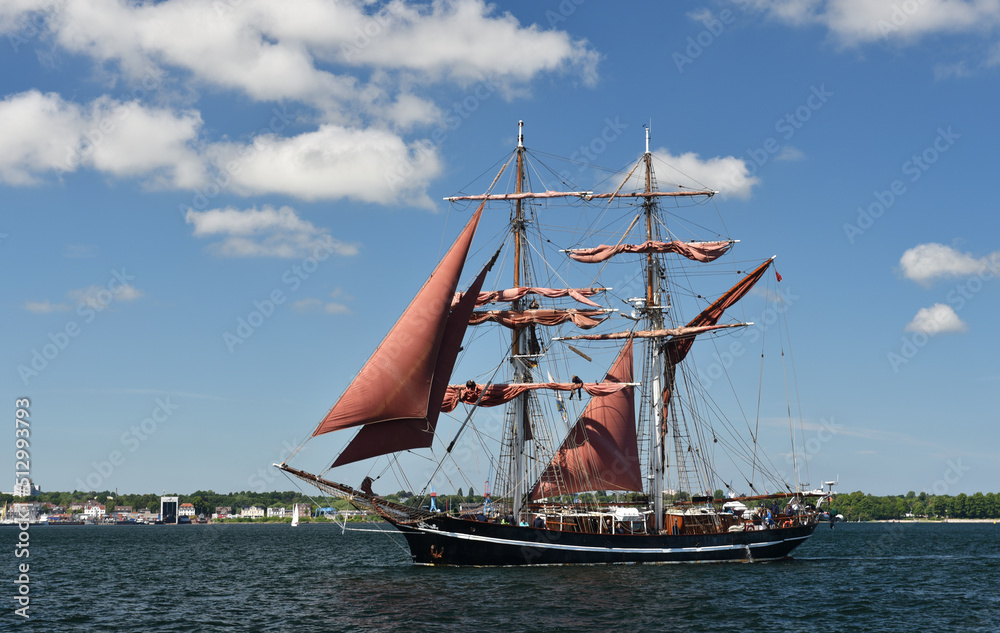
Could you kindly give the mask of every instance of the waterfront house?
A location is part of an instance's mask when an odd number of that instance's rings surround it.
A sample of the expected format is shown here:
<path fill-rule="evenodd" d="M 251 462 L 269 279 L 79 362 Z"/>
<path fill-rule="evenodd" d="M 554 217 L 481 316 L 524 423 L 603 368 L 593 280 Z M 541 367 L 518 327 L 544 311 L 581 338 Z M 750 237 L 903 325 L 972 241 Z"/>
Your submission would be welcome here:
<path fill-rule="evenodd" d="M 195 509 L 192 503 L 182 503 L 179 507 L 178 512 L 178 516 L 181 517 L 187 516 L 188 517 L 195 517 Z"/>
<path fill-rule="evenodd" d="M 260 506 L 252 506 L 248 508 L 246 507 L 241 509 L 240 517 L 243 518 L 257 519 L 258 518 L 264 518 L 265 514 L 265 509 Z"/>
<path fill-rule="evenodd" d="M 276 506 L 267 508 L 267 517 L 277 517 L 284 518 L 287 512 L 285 507 Z"/>

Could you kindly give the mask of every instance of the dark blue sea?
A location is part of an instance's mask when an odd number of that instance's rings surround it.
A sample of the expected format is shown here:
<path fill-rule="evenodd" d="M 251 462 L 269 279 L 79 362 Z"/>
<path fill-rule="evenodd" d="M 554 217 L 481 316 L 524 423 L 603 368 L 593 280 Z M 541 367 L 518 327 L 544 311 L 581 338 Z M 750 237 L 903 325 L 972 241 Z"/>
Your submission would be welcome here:
<path fill-rule="evenodd" d="M 0 528 L 2 570 L 7 594 L 0 602 L 0 631 L 319 631 L 513 631 L 777 631 L 784 632 L 908 631 L 1000 631 L 1000 524 L 838 524 L 833 530 L 824 525 L 785 562 L 756 564 L 510 568 L 426 568 L 413 566 L 400 538 L 373 531 L 347 531 L 331 525 L 107 526 L 31 527 L 28 559 L 14 557 L 18 528 Z M 29 620 L 14 614 L 18 563 L 29 562 Z"/>

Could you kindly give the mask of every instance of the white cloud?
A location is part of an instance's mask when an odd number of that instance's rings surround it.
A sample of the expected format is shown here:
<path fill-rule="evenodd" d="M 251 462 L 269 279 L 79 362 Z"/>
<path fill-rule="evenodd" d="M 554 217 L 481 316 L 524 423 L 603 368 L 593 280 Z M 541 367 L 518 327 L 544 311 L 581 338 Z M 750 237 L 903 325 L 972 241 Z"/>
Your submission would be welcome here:
<path fill-rule="evenodd" d="M 919 245 L 905 251 L 900 260 L 901 271 L 905 277 L 919 283 L 926 284 L 939 277 L 957 277 L 978 274 L 988 269 L 991 261 L 996 262 L 1000 257 L 1000 251 L 984 258 L 977 258 L 968 253 L 963 253 L 953 248 L 937 243 L 928 243 Z"/>
<path fill-rule="evenodd" d="M 239 168 L 231 173 L 231 190 L 241 195 L 255 195 L 267 193 L 282 193 L 308 200 L 347 197 L 367 202 L 386 204 L 405 202 L 414 206 L 435 207 L 426 192 L 427 183 L 442 172 L 436 147 L 418 143 L 408 144 L 397 135 L 378 129 L 352 129 L 326 123 L 315 131 L 288 138 L 260 135 L 251 145 L 219 144 L 209 150 L 212 162 L 221 167 L 236 164 Z"/>
<path fill-rule="evenodd" d="M 789 145 L 785 145 L 774 159 L 778 161 L 795 161 L 804 160 L 806 157 L 805 153 L 799 149 Z"/>
<path fill-rule="evenodd" d="M 0 103 L 0 120 L 4 121 L 4 134 L 0 136 L 0 182 L 15 185 L 35 185 L 46 172 L 73 172 L 81 167 L 88 167 L 118 176 L 141 176 L 160 186 L 183 187 L 195 186 L 203 179 L 204 167 L 191 145 L 196 139 L 202 121 L 197 114 L 189 111 L 175 114 L 165 109 L 152 109 L 135 102 L 125 103 L 102 97 L 85 106 L 64 100 L 60 95 L 33 90 L 5 97 Z"/>
<path fill-rule="evenodd" d="M 232 208 L 213 209 L 202 212 L 189 210 L 185 217 L 187 223 L 194 225 L 194 235 L 198 237 L 223 236 L 222 241 L 214 243 L 208 248 L 219 255 L 230 257 L 262 257 L 301 258 L 320 255 L 324 259 L 331 254 L 350 256 L 358 252 L 359 246 L 334 239 L 328 232 L 299 217 L 292 208 L 286 206 L 276 209 L 270 206 L 265 206 L 259 210 L 255 208 L 240 210 Z"/>
<path fill-rule="evenodd" d="M 292 305 L 293 309 L 300 312 L 309 312 L 321 309 L 324 304 L 320 299 L 314 298 L 308 298 L 296 301 Z"/>
<path fill-rule="evenodd" d="M 815 24 L 825 26 L 842 45 L 854 46 L 877 41 L 895 41 L 907 44 L 913 43 L 924 37 L 940 33 L 989 35 L 1000 23 L 1000 4 L 993 0 L 913 0 L 906 2 L 895 0 L 740 0 L 741 5 L 747 5 L 776 19 L 797 26 Z"/>
<path fill-rule="evenodd" d="M 705 187 L 719 191 L 723 195 L 745 199 L 750 197 L 752 188 L 761 181 L 750 173 L 749 168 L 743 159 L 730 156 L 702 159 L 698 154 L 690 152 L 675 156 L 665 149 L 659 149 L 654 152 L 654 157 L 671 168 L 665 172 L 661 170 L 657 172 L 659 182 L 670 182 L 689 187 Z"/>
<path fill-rule="evenodd" d="M 323 302 L 325 301 L 315 298 L 306 298 L 293 303 L 293 308 L 300 312 L 307 312 L 322 311 L 327 314 L 349 314 L 351 311 L 347 304 L 339 301 Z M 346 300 L 352 299 L 347 296 L 338 288 L 331 293 L 331 298 L 335 299 L 340 298 Z"/>
<path fill-rule="evenodd" d="M 113 281 L 103 286 L 93 285 L 83 288 L 71 290 L 66 293 L 66 297 L 76 305 L 85 305 L 99 312 L 115 302 L 128 302 L 136 300 L 145 295 L 141 290 L 130 284 L 121 282 L 125 274 L 123 268 L 121 275 L 114 273 Z M 38 314 L 48 313 L 71 310 L 74 306 L 66 303 L 54 303 L 48 300 L 42 301 L 27 301 L 23 306 L 25 310 Z"/>
<path fill-rule="evenodd" d="M 76 104 L 64 102 L 58 95 L 30 91 L 4 98 L 0 103 L 0 121 L 4 121 L 4 132 L 0 137 L 0 181 L 8 184 L 23 185 L 36 183 L 38 172 L 65 168 L 74 152 L 78 151 L 85 122 L 84 115 Z"/>
<path fill-rule="evenodd" d="M 596 80 L 599 55 L 585 42 L 573 41 L 566 32 L 522 25 L 509 13 L 497 14 L 495 7 L 480 0 L 439 0 L 420 4 L 398 0 L 379 5 L 361 0 L 320 1 L 316 0 L 213 2 L 178 0 L 138 4 L 89 0 L 53 4 L 43 25 L 62 49 L 89 56 L 102 66 L 114 61 L 128 76 L 139 77 L 151 67 L 182 68 L 202 84 L 237 90 L 258 101 L 298 101 L 319 108 L 333 121 L 344 123 L 351 117 L 348 106 L 387 99 L 393 88 L 362 83 L 356 73 L 377 69 L 420 73 L 430 81 L 448 80 L 467 84 L 495 74 L 504 83 L 524 82 L 545 71 L 573 71 L 589 84 Z M 8 31 L 27 10 L 27 3 L 0 12 Z"/>
<path fill-rule="evenodd" d="M 24 309 L 30 312 L 41 314 L 70 310 L 71 306 L 67 304 L 57 303 L 53 303 L 48 300 L 38 302 L 34 301 L 27 301 L 24 305 Z"/>
<path fill-rule="evenodd" d="M 967 330 L 967 325 L 962 321 L 951 307 L 945 304 L 937 303 L 929 308 L 921 308 L 911 322 L 905 326 L 904 330 L 910 332 L 921 332 L 932 336 L 937 334 L 953 332 L 963 332 Z"/>
<path fill-rule="evenodd" d="M 406 143 L 400 136 L 384 130 L 348 128 L 326 123 L 317 130 L 286 138 L 264 133 L 248 144 L 229 142 L 207 143 L 200 139 L 201 119 L 196 112 L 149 108 L 136 102 L 123 103 L 103 97 L 85 106 L 63 100 L 59 95 L 29 91 L 0 100 L 0 119 L 10 126 L 0 138 L 0 182 L 15 185 L 37 184 L 46 173 L 64 173 L 86 168 L 121 177 L 139 177 L 148 187 L 192 189 L 209 185 L 209 173 L 225 173 L 231 192 L 244 196 L 279 193 L 309 200 L 347 198 L 382 204 L 400 203 L 434 208 L 426 190 L 427 184 L 442 171 L 437 149 L 427 143 Z"/>
<path fill-rule="evenodd" d="M 379 5 L 361 0 L 315 0 L 216 2 L 182 0 L 142 3 L 77 0 L 70 2 L 17 0 L 0 6 L 0 34 L 18 38 L 23 24 L 32 24 L 32 38 L 52 45 L 56 54 L 67 52 L 88 57 L 108 82 L 137 87 L 136 100 L 100 97 L 86 104 L 35 91 L 6 96 L 0 104 L 5 133 L 0 139 L 0 183 L 33 186 L 46 176 L 89 168 L 121 178 L 136 178 L 149 188 L 198 190 L 211 185 L 220 172 L 236 195 L 284 194 L 308 200 L 349 198 L 366 202 L 433 207 L 425 188 L 442 170 L 436 146 L 423 138 L 403 136 L 423 126 L 450 124 L 443 106 L 453 96 L 439 86 L 450 82 L 481 101 L 499 90 L 509 95 L 525 91 L 527 83 L 542 73 L 570 73 L 593 85 L 599 56 L 586 42 L 575 41 L 565 32 L 526 24 L 480 0 L 437 0 L 420 4 L 397 0 Z M 205 125 L 199 112 L 190 108 L 202 86 L 225 95 L 227 90 L 255 101 L 297 106 L 296 123 L 318 120 L 317 128 L 286 137 L 277 136 L 286 125 L 241 141 L 208 137 L 219 125 Z"/>
<path fill-rule="evenodd" d="M 963 78 L 972 76 L 973 71 L 969 69 L 967 62 L 965 60 L 952 63 L 937 63 L 933 68 L 934 78 L 939 81 L 951 78 Z"/>
<path fill-rule="evenodd" d="M 92 285 L 85 288 L 70 291 L 66 295 L 80 305 L 86 305 L 96 310 L 102 310 L 114 302 L 133 301 L 145 295 L 142 291 L 129 284 L 118 284 L 114 286 L 104 286 Z"/>

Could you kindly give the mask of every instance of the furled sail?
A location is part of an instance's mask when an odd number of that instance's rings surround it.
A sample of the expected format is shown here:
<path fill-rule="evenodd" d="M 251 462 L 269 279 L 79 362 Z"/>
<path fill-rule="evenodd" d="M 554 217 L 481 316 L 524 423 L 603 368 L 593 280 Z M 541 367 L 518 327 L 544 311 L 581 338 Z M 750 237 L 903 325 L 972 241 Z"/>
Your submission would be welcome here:
<path fill-rule="evenodd" d="M 601 307 L 597 303 L 587 298 L 609 289 L 605 288 L 576 288 L 564 289 L 529 287 L 520 287 L 495 291 L 480 292 L 476 302 L 477 307 L 496 302 L 512 302 L 520 299 L 529 294 L 534 294 L 548 298 L 559 298 L 568 296 L 581 303 L 595 307 Z M 463 293 L 457 293 L 453 299 L 453 305 L 457 304 Z"/>
<path fill-rule="evenodd" d="M 535 499 L 592 490 L 617 490 L 642 491 L 643 485 L 639 460 L 635 422 L 634 387 L 627 387 L 611 395 L 591 400 L 562 445 L 531 491 L 530 498 Z M 628 340 L 602 384 L 631 383 L 633 364 L 632 341 Z"/>
<path fill-rule="evenodd" d="M 668 191 L 664 192 L 658 191 L 619 193 L 605 193 L 597 194 L 587 191 L 565 192 L 552 191 L 538 192 L 526 192 L 495 194 L 484 194 L 446 197 L 445 200 L 450 202 L 472 200 L 514 200 L 577 197 L 585 200 L 619 198 L 640 198 L 712 196 L 718 192 L 707 190 L 688 190 L 684 191 Z"/>
<path fill-rule="evenodd" d="M 567 251 L 570 258 L 583 263 L 596 263 L 605 261 L 615 255 L 622 253 L 673 253 L 681 255 L 689 259 L 704 262 L 713 261 L 727 252 L 732 247 L 733 241 L 695 242 L 685 242 L 677 241 L 663 242 L 650 240 L 641 244 L 600 245 L 596 247 L 584 249 L 572 249 Z"/>
<path fill-rule="evenodd" d="M 426 425 L 429 410 L 435 410 L 436 406 L 429 406 L 431 390 L 439 359 L 441 345 L 449 319 L 450 305 L 473 237 L 482 213 L 481 204 L 462 232 L 402 315 L 341 397 L 315 429 L 313 436 L 340 429 L 395 420 L 410 419 L 422 421 Z"/>
<path fill-rule="evenodd" d="M 598 325 L 607 318 L 608 310 L 578 310 L 534 309 L 536 310 L 512 311 L 500 310 L 473 312 L 469 322 L 472 326 L 492 321 L 511 329 L 521 329 L 529 325 L 534 324 L 553 326 L 571 321 L 578 327 L 585 329 L 589 329 Z"/>
<path fill-rule="evenodd" d="M 631 383 L 608 382 L 594 383 L 572 383 L 548 382 L 544 383 L 521 383 L 478 385 L 449 385 L 444 395 L 441 407 L 442 412 L 449 412 L 455 409 L 460 402 L 471 405 L 486 407 L 500 406 L 516 398 L 525 392 L 542 389 L 556 391 L 573 391 L 579 389 L 586 392 L 591 396 L 598 397 L 608 396 L 635 385 Z"/>

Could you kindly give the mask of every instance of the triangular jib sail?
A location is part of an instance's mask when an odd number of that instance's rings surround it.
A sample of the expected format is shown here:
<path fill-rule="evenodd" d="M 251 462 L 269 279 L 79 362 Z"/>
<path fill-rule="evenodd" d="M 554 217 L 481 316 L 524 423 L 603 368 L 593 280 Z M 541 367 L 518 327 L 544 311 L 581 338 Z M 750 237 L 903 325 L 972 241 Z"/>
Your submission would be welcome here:
<path fill-rule="evenodd" d="M 428 423 L 428 411 L 436 416 L 438 404 L 430 405 L 430 394 L 439 360 L 441 345 L 449 318 L 451 301 L 464 265 L 471 242 L 482 213 L 482 205 L 472 217 L 449 251 L 368 361 L 341 397 L 315 429 L 313 436 L 341 429 L 396 420 L 416 420 Z"/>

